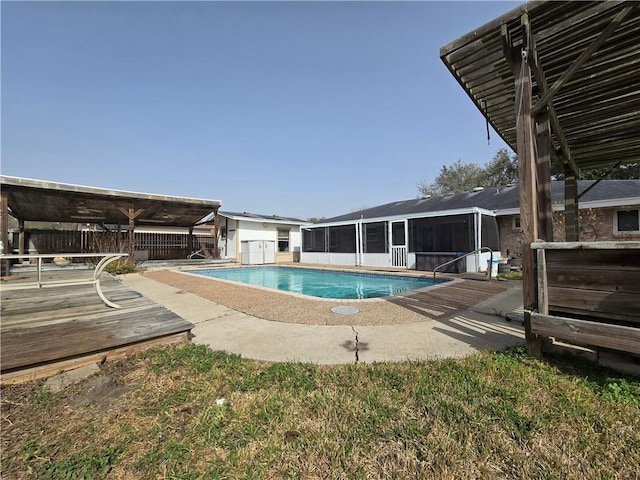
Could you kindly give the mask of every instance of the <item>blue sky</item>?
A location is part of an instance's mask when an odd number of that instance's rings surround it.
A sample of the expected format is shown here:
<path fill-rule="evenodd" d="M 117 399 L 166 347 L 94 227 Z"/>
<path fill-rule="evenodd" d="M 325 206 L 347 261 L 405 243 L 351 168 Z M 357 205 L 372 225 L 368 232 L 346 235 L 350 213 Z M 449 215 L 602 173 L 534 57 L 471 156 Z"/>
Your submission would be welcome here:
<path fill-rule="evenodd" d="M 122 190 L 223 200 L 223 209 L 305 218 L 338 215 L 362 208 L 415 197 L 419 180 L 432 182 L 442 166 L 458 160 L 485 164 L 505 144 L 493 131 L 488 145 L 484 120 L 439 58 L 440 47 L 519 5 L 515 2 L 2 2 L 1 134 L 2 174 Z"/>

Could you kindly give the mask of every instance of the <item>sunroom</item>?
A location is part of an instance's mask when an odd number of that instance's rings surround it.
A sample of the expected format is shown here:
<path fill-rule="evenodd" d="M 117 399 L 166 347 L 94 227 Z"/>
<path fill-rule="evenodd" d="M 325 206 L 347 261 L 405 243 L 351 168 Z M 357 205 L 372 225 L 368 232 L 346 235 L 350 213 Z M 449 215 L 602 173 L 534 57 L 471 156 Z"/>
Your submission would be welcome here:
<path fill-rule="evenodd" d="M 433 271 L 437 266 L 453 261 L 437 271 L 458 273 L 486 271 L 490 258 L 500 258 L 497 221 L 493 212 L 475 207 L 461 209 L 417 213 L 384 217 L 367 217 L 361 212 L 356 212 L 361 218 L 328 221 L 304 228 L 301 263 L 350 266 L 391 267 Z"/>

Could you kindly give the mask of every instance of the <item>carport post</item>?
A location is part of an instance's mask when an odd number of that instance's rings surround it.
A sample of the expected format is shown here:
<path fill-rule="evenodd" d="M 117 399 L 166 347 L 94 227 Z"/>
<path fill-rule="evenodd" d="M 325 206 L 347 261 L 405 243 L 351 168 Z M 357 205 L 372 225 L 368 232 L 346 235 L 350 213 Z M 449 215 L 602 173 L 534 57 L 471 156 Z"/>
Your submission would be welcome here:
<path fill-rule="evenodd" d="M 134 260 L 135 240 L 135 236 L 134 232 L 135 226 L 135 220 L 140 214 L 144 212 L 144 209 L 135 210 L 134 206 L 132 204 L 126 209 L 122 207 L 117 208 L 128 218 L 129 222 L 129 230 L 128 234 L 129 240 L 129 254 L 131 259 Z"/>
<path fill-rule="evenodd" d="M 24 220 L 20 219 L 18 220 L 19 228 L 19 254 L 25 254 L 25 242 L 26 238 L 25 231 L 25 224 Z M 18 260 L 23 262 L 23 259 Z"/>
<path fill-rule="evenodd" d="M 6 254 L 10 254 L 12 253 L 9 248 L 8 229 L 8 197 L 7 193 L 3 191 L 0 195 L 0 221 L 2 230 L 1 235 L 1 239 L 4 251 L 1 253 Z M 6 260 L 6 272 L 8 275 L 10 266 L 10 261 Z"/>
<path fill-rule="evenodd" d="M 217 207 L 214 211 L 214 226 L 213 230 L 214 244 L 214 258 L 219 258 L 219 241 L 218 237 L 219 231 L 219 220 L 218 211 Z"/>
<path fill-rule="evenodd" d="M 531 67 L 528 60 L 529 50 L 524 46 L 515 49 L 510 43 L 510 39 L 504 38 L 509 41 L 505 52 L 514 67 L 513 71 L 515 79 L 515 103 L 517 142 L 518 167 L 520 190 L 520 213 L 522 233 L 522 243 L 521 247 L 523 283 L 523 304 L 525 309 L 530 310 L 537 306 L 537 297 L 536 268 L 534 253 L 531 248 L 531 243 L 539 238 L 539 216 L 538 180 L 537 176 L 544 168 L 539 170 L 536 159 L 536 138 L 531 110 L 532 104 L 532 76 Z M 525 333 L 528 351 L 532 356 L 542 357 L 542 338 L 532 333 L 530 323 L 525 315 Z"/>

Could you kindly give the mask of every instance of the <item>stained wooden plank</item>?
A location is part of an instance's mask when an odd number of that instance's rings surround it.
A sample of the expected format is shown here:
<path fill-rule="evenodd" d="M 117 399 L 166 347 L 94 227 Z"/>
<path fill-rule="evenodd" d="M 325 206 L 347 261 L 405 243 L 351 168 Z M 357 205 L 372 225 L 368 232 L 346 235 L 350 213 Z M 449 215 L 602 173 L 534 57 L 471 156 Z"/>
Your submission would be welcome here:
<path fill-rule="evenodd" d="M 594 322 L 569 318 L 531 313 L 531 330 L 536 334 L 569 341 L 573 343 L 614 349 L 632 353 L 640 354 L 640 329 L 631 327 Z"/>
<path fill-rule="evenodd" d="M 2 298 L 2 323 L 0 327 L 1 350 L 0 354 L 2 373 L 38 366 L 52 362 L 75 359 L 100 352 L 105 352 L 188 332 L 193 328 L 192 324 L 120 283 L 106 273 L 102 282 L 105 295 L 121 304 L 123 308 L 118 310 L 110 308 L 103 303 L 91 285 L 68 286 L 46 289 L 0 291 Z M 67 279 L 86 272 L 71 271 L 63 273 Z M 29 274 L 25 274 L 21 281 L 30 281 Z"/>
<path fill-rule="evenodd" d="M 607 318 L 625 318 L 640 325 L 640 295 L 624 293 L 581 289 L 577 289 L 558 287 L 549 287 L 549 310 L 570 310 L 574 312 L 583 312 L 583 314 Z"/>
<path fill-rule="evenodd" d="M 446 318 L 481 302 L 485 300 L 490 296 L 500 293 L 510 288 L 503 283 L 485 281 L 463 280 L 452 284 L 445 284 L 437 288 L 430 289 L 426 292 L 419 292 L 404 296 L 393 297 L 385 300 L 421 314 L 427 312 L 430 318 Z"/>
<path fill-rule="evenodd" d="M 557 265 L 549 265 L 547 268 L 549 279 L 549 285 L 553 287 L 561 287 L 588 290 L 594 290 L 608 292 L 620 292 L 640 295 L 640 274 L 638 270 L 633 268 L 619 268 L 615 269 L 608 265 L 590 265 L 586 266 L 580 265 L 567 268 Z"/>
<path fill-rule="evenodd" d="M 628 250 L 640 249 L 640 241 L 596 241 L 592 242 L 535 242 L 530 246 L 535 249 L 542 248 L 549 250 L 578 250 L 582 251 L 589 250 L 613 250 L 617 249 Z"/>
<path fill-rule="evenodd" d="M 133 316 L 128 312 L 112 315 L 107 318 L 96 316 L 74 319 L 70 322 L 40 325 L 29 328 L 10 328 L 2 331 L 2 371 L 30 365 L 34 365 L 54 360 L 70 358 L 90 352 L 105 350 L 123 345 L 137 343 L 147 339 L 181 332 L 190 329 L 190 324 L 163 307 L 151 305 L 142 312 L 138 311 Z"/>
<path fill-rule="evenodd" d="M 10 372 L 1 373 L 0 384 L 5 385 L 22 383 L 48 377 L 58 373 L 71 370 L 94 363 L 101 363 L 105 361 L 124 357 L 128 355 L 132 355 L 148 349 L 162 345 L 170 345 L 189 341 L 189 332 L 181 332 L 183 333 L 174 334 L 116 348 L 71 359 L 57 361 L 34 367 L 24 368 Z"/>

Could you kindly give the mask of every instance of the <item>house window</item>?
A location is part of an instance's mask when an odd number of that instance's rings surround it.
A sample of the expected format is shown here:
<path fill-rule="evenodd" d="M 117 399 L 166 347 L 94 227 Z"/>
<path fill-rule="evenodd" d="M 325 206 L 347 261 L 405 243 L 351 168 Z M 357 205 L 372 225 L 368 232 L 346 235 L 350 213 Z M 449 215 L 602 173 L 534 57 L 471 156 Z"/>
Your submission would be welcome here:
<path fill-rule="evenodd" d="M 520 216 L 514 216 L 513 219 L 512 225 L 512 229 L 515 231 L 521 231 L 521 229 Z"/>
<path fill-rule="evenodd" d="M 278 245 L 278 252 L 289 252 L 289 244 L 290 240 L 289 237 L 290 231 L 286 229 L 277 229 Z"/>
<path fill-rule="evenodd" d="M 640 233 L 640 210 L 636 209 L 634 210 L 618 211 L 616 212 L 614 229 L 616 233 Z"/>

